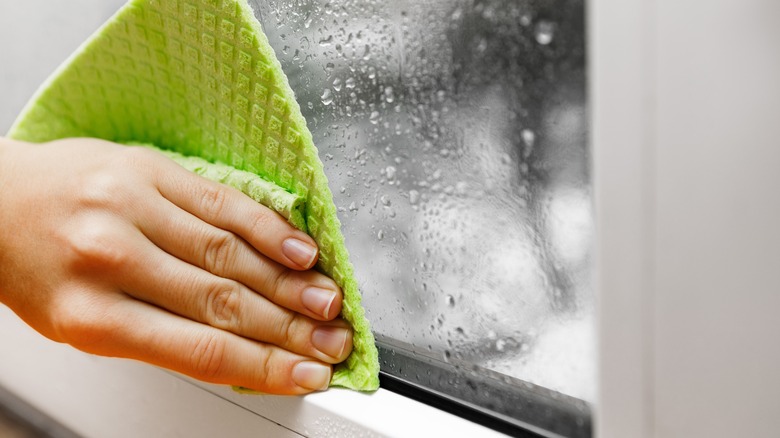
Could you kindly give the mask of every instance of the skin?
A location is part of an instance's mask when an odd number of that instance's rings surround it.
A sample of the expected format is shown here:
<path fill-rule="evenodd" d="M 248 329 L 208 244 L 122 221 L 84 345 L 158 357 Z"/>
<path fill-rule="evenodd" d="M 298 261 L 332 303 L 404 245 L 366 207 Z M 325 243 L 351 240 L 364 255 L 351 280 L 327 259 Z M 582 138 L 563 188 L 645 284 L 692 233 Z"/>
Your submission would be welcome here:
<path fill-rule="evenodd" d="M 68 139 L 38 145 L 0 139 L 0 301 L 44 336 L 93 354 L 134 359 L 167 368 L 207 382 L 237 385 L 273 394 L 302 394 L 327 388 L 333 364 L 343 361 L 352 350 L 352 331 L 346 322 L 338 318 L 342 302 L 342 292 L 330 278 L 311 270 L 317 259 L 317 246 L 309 236 L 291 227 L 281 216 L 231 188 L 194 175 L 155 151 L 91 139 Z"/>

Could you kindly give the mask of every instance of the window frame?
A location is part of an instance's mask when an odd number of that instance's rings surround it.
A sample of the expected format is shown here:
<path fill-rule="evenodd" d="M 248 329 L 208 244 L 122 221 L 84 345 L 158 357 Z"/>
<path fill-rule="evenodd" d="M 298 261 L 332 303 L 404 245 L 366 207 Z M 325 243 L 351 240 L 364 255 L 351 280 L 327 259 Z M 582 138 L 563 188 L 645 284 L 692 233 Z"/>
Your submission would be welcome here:
<path fill-rule="evenodd" d="M 65 345 L 53 343 L 27 326 L 4 306 L 0 311 L 0 332 L 12 333 L 16 336 L 0 338 L 0 350 L 16 352 L 13 356 L 0 364 L 0 401 L 32 422 L 49 430 L 63 429 L 65 437 L 70 432 L 83 436 L 115 436 L 116 430 L 122 430 L 129 436 L 136 436 L 156 422 L 169 429 L 186 432 L 189 436 L 210 436 L 213 431 L 203 427 L 204 417 L 193 422 L 192 412 L 216 412 L 204 418 L 221 424 L 226 419 L 239 419 L 243 424 L 229 426 L 231 436 L 250 436 L 260 431 L 275 434 L 290 432 L 305 436 L 320 436 L 323 430 L 336 427 L 359 436 L 392 436 L 429 435 L 491 437 L 504 435 L 529 437 L 583 436 L 570 431 L 584 429 L 576 420 L 589 421 L 589 414 L 572 412 L 566 400 L 547 397 L 552 392 L 531 386 L 519 395 L 520 403 L 528 403 L 528 422 L 493 412 L 442 393 L 381 372 L 382 387 L 375 393 L 368 394 L 342 389 L 335 389 L 302 397 L 294 397 L 240 394 L 226 386 L 207 384 L 182 375 L 133 361 L 88 355 Z M 382 345 L 380 340 L 380 354 L 395 357 L 396 364 L 409 365 L 414 357 L 403 357 L 397 346 Z M 539 424 L 534 415 L 548 419 L 560 417 L 560 424 Z M 565 429 L 560 426 L 571 425 L 574 429 Z"/>
<path fill-rule="evenodd" d="M 498 437 L 504 434 L 383 388 L 370 394 L 343 389 L 334 389 L 301 397 L 239 394 L 228 387 L 200 382 L 181 375 L 134 361 L 88 355 L 69 346 L 51 342 L 23 323 L 8 308 L 0 307 L 0 332 L 15 335 L 0 337 L 0 350 L 13 353 L 0 362 L 0 388 L 80 436 L 137 436 L 150 433 L 158 436 L 166 431 L 189 436 L 222 436 L 248 437 L 263 433 L 269 436 L 329 436 L 330 432 L 365 436 L 457 436 Z"/>

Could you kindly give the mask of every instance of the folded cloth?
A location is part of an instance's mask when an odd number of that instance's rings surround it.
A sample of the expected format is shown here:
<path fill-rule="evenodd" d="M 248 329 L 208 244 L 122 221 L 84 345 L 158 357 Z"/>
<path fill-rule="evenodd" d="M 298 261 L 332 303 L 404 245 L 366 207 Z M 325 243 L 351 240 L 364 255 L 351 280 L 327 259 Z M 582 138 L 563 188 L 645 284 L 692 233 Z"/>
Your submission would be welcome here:
<path fill-rule="evenodd" d="M 355 331 L 353 353 L 335 368 L 331 384 L 359 390 L 378 389 L 378 361 L 374 338 L 367 321 L 326 176 L 311 135 L 280 64 L 246 0 L 131 0 L 91 37 L 43 84 L 12 126 L 9 137 L 36 143 L 69 137 L 94 137 L 124 143 L 152 144 L 187 156 L 199 157 L 212 163 L 220 162 L 262 178 L 251 184 L 265 193 L 254 198 L 285 215 L 300 212 L 297 226 L 310 234 L 321 248 L 317 269 L 334 279 L 344 292 L 342 316 L 351 323 Z M 233 174 L 224 167 L 214 166 L 198 161 L 201 170 L 231 185 L 246 186 L 245 174 Z M 303 201 L 280 202 L 282 190 Z"/>

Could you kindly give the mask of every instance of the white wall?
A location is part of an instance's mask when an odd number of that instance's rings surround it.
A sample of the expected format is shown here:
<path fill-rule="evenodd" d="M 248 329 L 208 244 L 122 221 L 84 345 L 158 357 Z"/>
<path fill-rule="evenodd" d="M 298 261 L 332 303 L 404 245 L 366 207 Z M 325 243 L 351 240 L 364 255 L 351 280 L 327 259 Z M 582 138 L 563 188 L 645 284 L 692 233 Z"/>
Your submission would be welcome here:
<path fill-rule="evenodd" d="M 595 0 L 591 2 L 593 135 L 600 241 L 601 341 L 601 396 L 598 418 L 600 437 L 778 436 L 780 425 L 780 316 L 780 228 L 780 137 L 780 2 L 773 0 L 721 0 L 704 2 L 691 0 Z"/>

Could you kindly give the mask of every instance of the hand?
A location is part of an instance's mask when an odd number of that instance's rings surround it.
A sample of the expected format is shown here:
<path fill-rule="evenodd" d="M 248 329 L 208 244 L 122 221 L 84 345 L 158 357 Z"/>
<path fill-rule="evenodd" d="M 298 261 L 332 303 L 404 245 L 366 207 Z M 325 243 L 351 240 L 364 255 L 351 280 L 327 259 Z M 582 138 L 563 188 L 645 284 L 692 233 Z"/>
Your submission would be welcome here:
<path fill-rule="evenodd" d="M 327 388 L 333 364 L 343 361 L 352 349 L 352 332 L 345 320 L 335 319 L 341 310 L 342 294 L 335 282 L 311 269 L 317 258 L 317 246 L 308 235 L 291 227 L 282 217 L 234 189 L 200 178 L 155 151 L 90 139 L 71 139 L 36 145 L 0 139 L 0 299 L 41 334 L 93 354 L 136 359 L 177 371 L 204 381 L 242 386 L 267 393 L 300 394 Z"/>

